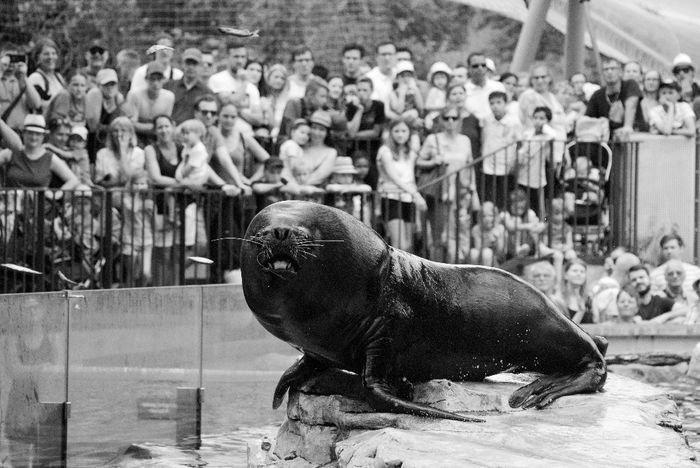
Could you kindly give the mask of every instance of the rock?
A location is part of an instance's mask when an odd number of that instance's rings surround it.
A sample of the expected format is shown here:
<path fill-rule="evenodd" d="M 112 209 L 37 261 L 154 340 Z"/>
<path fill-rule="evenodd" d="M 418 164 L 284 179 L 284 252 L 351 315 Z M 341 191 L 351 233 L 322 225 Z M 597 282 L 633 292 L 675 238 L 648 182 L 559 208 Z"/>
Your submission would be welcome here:
<path fill-rule="evenodd" d="M 687 373 L 688 376 L 693 378 L 700 379 L 700 342 L 694 348 L 691 355 L 689 366 Z"/>
<path fill-rule="evenodd" d="M 292 392 L 288 404 L 288 420 L 279 431 L 274 454 L 287 459 L 274 466 L 291 467 L 302 459 L 311 466 L 368 468 L 398 466 L 409 468 L 445 466 L 670 466 L 678 467 L 693 466 L 694 455 L 680 433 L 681 421 L 675 403 L 668 398 L 664 391 L 620 375 L 609 374 L 604 393 L 563 397 L 544 410 L 514 410 L 507 405 L 508 397 L 517 387 L 532 380 L 532 375 L 502 374 L 479 383 L 454 383 L 443 379 L 416 385 L 413 400 L 431 404 L 439 408 L 481 416 L 486 423 L 466 423 L 393 414 L 371 412 L 364 402 L 343 396 L 311 394 L 322 386 L 329 391 L 332 386 L 327 378 L 319 387 L 308 385 Z M 343 384 L 346 388 L 357 389 L 351 379 Z"/>
<path fill-rule="evenodd" d="M 684 362 L 671 366 L 653 366 L 641 364 L 611 365 L 608 366 L 608 371 L 616 374 L 625 376 L 633 379 L 652 384 L 678 381 L 681 377 L 685 376 L 688 370 L 688 364 Z"/>

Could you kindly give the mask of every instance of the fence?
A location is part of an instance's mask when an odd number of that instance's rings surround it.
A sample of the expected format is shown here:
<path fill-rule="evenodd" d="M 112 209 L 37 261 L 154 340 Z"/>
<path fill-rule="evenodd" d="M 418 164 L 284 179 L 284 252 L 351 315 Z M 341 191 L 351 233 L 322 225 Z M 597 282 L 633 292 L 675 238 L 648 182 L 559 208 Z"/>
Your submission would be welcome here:
<path fill-rule="evenodd" d="M 51 190 L 30 190 L 4 189 L 0 191 L 0 282 L 3 293 L 57 290 L 68 288 L 82 289 L 223 282 L 228 271 L 237 270 L 240 239 L 258 208 L 253 196 L 226 197 L 220 190 L 148 190 L 144 191 L 96 190 L 90 193 L 66 192 L 58 199 Z M 384 236 L 389 243 L 430 259 L 448 262 L 499 265 L 519 273 L 519 266 L 533 257 L 556 256 L 571 250 L 586 256 L 600 256 L 610 247 L 610 206 L 625 206 L 612 202 L 609 178 L 613 152 L 605 145 L 571 145 L 566 149 L 574 167 L 564 172 L 553 150 L 560 142 L 524 143 L 519 148 L 509 147 L 483 157 L 457 171 L 446 173 L 445 165 L 437 168 L 420 188 L 429 210 L 417 213 L 411 204 L 398 203 L 399 193 L 327 193 L 303 198 L 341 208 L 357 217 Z M 502 158 L 512 169 L 503 176 L 489 173 L 489 164 Z M 375 141 L 359 141 L 344 149 L 348 155 L 356 148 L 367 148 L 371 155 Z M 210 265 L 195 261 L 199 256 L 213 260 Z"/>

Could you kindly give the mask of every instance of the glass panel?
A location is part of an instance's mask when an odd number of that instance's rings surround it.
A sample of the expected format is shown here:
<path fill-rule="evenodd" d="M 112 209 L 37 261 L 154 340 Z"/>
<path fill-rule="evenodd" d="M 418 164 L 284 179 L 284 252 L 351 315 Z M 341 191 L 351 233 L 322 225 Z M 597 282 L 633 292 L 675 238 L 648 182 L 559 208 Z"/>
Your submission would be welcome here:
<path fill-rule="evenodd" d="M 58 293 L 46 294 L 22 294 L 0 296 L 0 339 L 3 358 L 0 362 L 0 420 L 5 431 L 0 446 L 0 459 L 11 462 L 11 466 L 31 466 L 31 459 L 36 465 L 60 461 L 61 451 L 62 405 L 66 400 L 66 332 L 67 328 L 65 299 Z"/>
<path fill-rule="evenodd" d="M 81 291 L 86 297 L 86 306 L 71 316 L 70 380 L 69 396 L 72 403 L 72 414 L 68 435 L 70 467 L 89 467 L 101 465 L 113 458 L 129 444 L 149 442 L 172 446 L 176 444 L 178 387 L 197 387 L 199 382 L 200 289 L 196 287 L 183 288 L 163 288 Z"/>
<path fill-rule="evenodd" d="M 258 446 L 261 434 L 269 434 L 271 425 L 280 425 L 285 418 L 286 402 L 277 410 L 271 409 L 274 389 L 283 372 L 292 364 L 299 355 L 298 351 L 273 336 L 260 325 L 248 308 L 240 285 L 202 286 L 204 301 L 204 315 L 203 386 L 205 386 L 202 428 L 203 434 L 217 434 L 237 429 L 233 436 L 241 442 L 241 457 L 245 457 L 245 442 L 257 439 Z"/>

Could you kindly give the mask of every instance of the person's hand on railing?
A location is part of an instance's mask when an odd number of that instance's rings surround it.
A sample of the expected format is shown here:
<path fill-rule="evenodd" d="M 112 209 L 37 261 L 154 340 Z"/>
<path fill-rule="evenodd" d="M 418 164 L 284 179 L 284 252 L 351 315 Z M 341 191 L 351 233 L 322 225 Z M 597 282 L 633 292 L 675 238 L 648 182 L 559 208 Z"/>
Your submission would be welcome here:
<path fill-rule="evenodd" d="M 633 132 L 633 128 L 630 126 L 624 126 L 622 127 L 617 129 L 614 133 L 616 137 L 619 141 L 629 141 L 630 137 Z"/>
<path fill-rule="evenodd" d="M 50 200 L 61 200 L 63 197 L 63 191 L 59 190 L 54 190 L 48 189 L 50 190 L 46 190 L 45 195 L 46 198 Z"/>
<path fill-rule="evenodd" d="M 423 197 L 419 192 L 415 192 L 413 195 L 413 200 L 416 206 L 417 210 L 421 211 L 422 212 L 426 212 L 428 209 L 427 203 Z"/>
<path fill-rule="evenodd" d="M 239 188 L 243 195 L 252 195 L 252 189 L 250 185 L 246 183 L 243 183 L 245 184 L 240 187 Z"/>
<path fill-rule="evenodd" d="M 237 196 L 241 193 L 241 189 L 235 185 L 231 184 L 224 184 L 221 188 L 221 189 L 227 197 L 228 196 L 233 197 Z"/>

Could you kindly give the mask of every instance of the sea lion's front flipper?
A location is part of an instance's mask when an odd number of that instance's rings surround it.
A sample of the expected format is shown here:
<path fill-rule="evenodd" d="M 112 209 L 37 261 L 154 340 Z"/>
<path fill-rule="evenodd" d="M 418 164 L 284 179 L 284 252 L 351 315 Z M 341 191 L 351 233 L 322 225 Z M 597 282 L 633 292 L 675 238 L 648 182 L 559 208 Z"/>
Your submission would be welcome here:
<path fill-rule="evenodd" d="M 306 355 L 304 355 L 283 373 L 275 389 L 273 399 L 273 409 L 277 409 L 281 404 L 288 389 L 293 385 L 301 382 L 325 368 L 323 365 L 316 360 Z"/>
<path fill-rule="evenodd" d="M 547 406 L 557 399 L 563 396 L 584 393 L 591 393 L 601 390 L 606 380 L 606 372 L 604 364 L 593 362 L 585 366 L 583 370 L 577 373 L 565 375 L 545 375 L 533 382 L 516 390 L 509 399 L 510 406 L 514 408 L 518 407 L 527 408 L 536 407 L 540 409 Z"/>
<path fill-rule="evenodd" d="M 375 410 L 429 417 L 455 420 L 466 422 L 484 422 L 484 420 L 433 408 L 429 406 L 404 400 L 396 396 L 395 391 L 389 384 L 387 380 L 388 358 L 390 354 L 390 340 L 386 338 L 379 338 L 371 342 L 367 348 L 365 366 L 363 374 L 363 384 L 368 402 Z"/>

